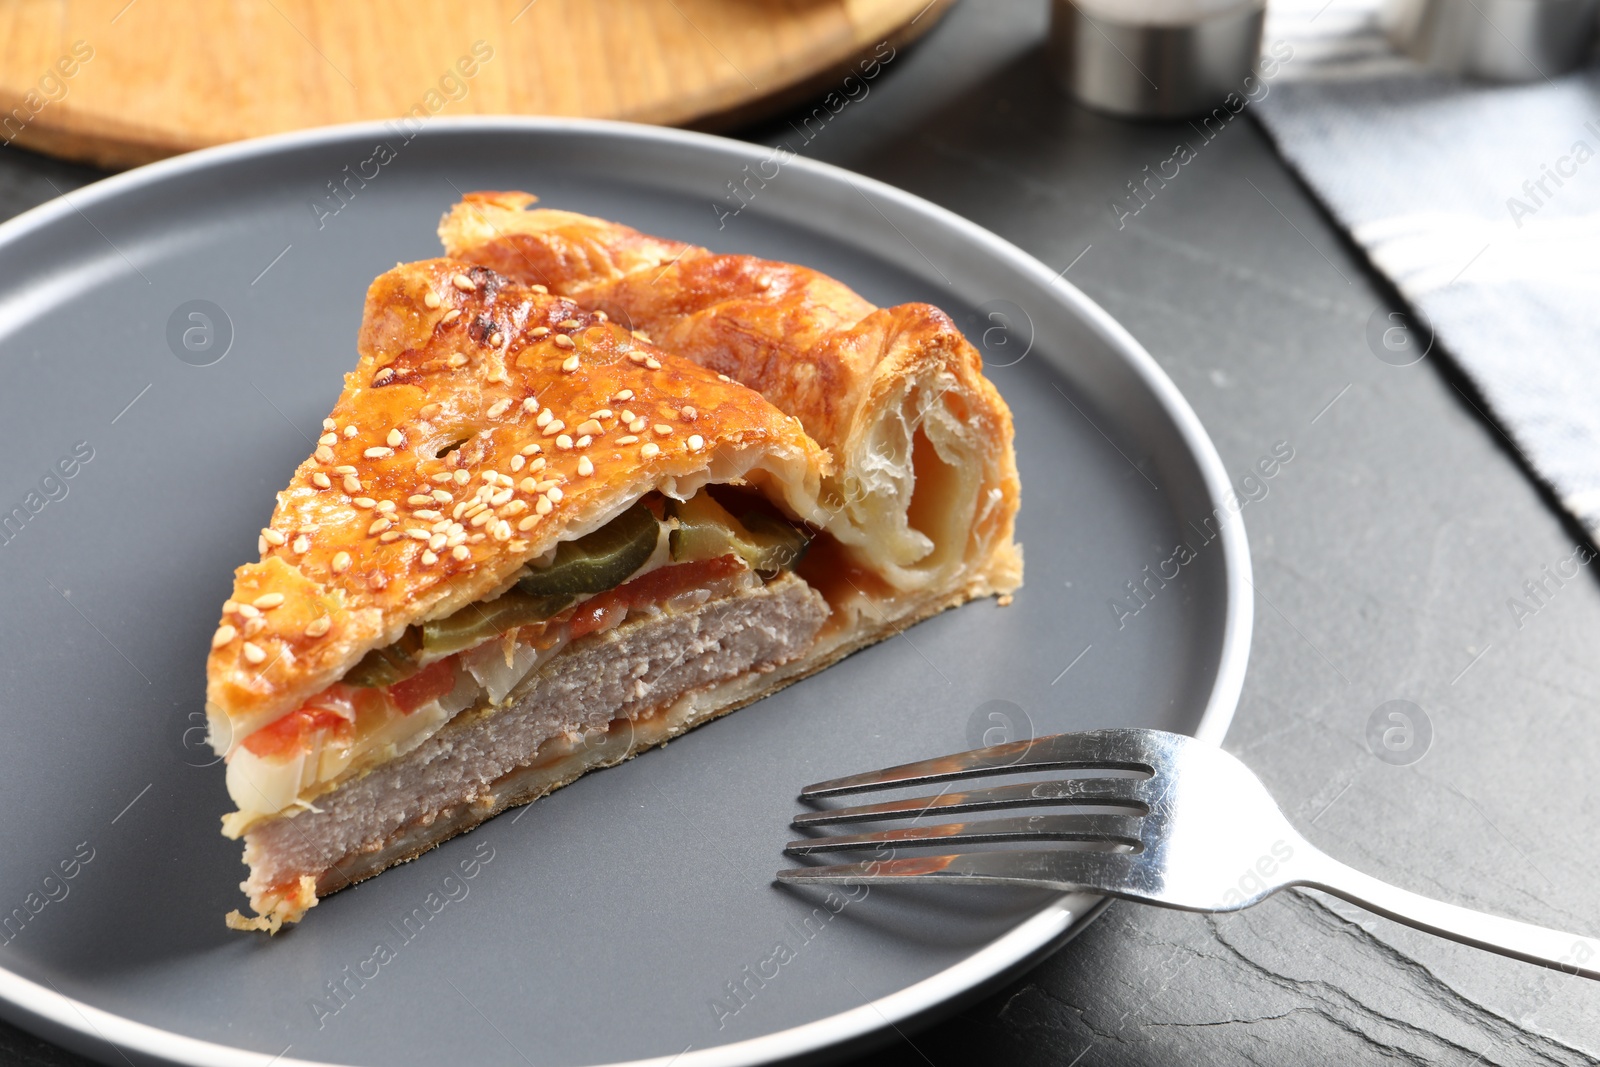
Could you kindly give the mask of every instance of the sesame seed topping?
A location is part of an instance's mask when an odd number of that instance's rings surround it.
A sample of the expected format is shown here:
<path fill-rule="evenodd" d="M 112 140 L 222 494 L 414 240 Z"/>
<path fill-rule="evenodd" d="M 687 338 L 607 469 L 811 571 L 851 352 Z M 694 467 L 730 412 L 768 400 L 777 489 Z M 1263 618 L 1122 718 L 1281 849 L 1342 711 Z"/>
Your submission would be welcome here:
<path fill-rule="evenodd" d="M 502 332 L 497 331 L 489 335 L 488 342 L 492 347 L 500 347 L 504 342 L 504 336 Z"/>
<path fill-rule="evenodd" d="M 642 352 L 634 351 L 629 353 L 627 358 L 632 362 L 636 364 L 643 364 L 647 357 Z"/>
<path fill-rule="evenodd" d="M 697 409 L 689 405 L 685 405 L 681 410 L 681 417 L 687 421 L 694 421 L 698 415 Z"/>
<path fill-rule="evenodd" d="M 408 497 L 407 501 L 408 505 L 413 507 L 426 506 L 433 502 L 433 498 L 427 495 L 418 494 Z"/>
<path fill-rule="evenodd" d="M 628 424 L 628 431 L 635 433 L 641 432 L 647 427 L 647 420 L 642 417 L 637 417 L 630 420 Z"/>
<path fill-rule="evenodd" d="M 421 555 L 420 560 L 423 565 L 430 566 L 438 562 L 438 557 L 432 549 L 427 549 Z"/>
<path fill-rule="evenodd" d="M 325 418 L 322 422 L 322 428 L 326 431 L 330 431 L 336 429 L 336 422 L 331 418 Z"/>
<path fill-rule="evenodd" d="M 535 510 L 536 514 L 542 516 L 550 513 L 553 509 L 553 504 L 547 497 L 541 496 L 535 504 Z"/>
<path fill-rule="evenodd" d="M 286 540 L 285 536 L 281 533 L 269 527 L 263 529 L 261 536 L 271 545 L 276 546 L 280 546 L 284 544 Z"/>
<path fill-rule="evenodd" d="M 325 473 L 319 471 L 314 473 L 311 478 L 313 484 L 319 488 L 326 489 L 331 488 L 331 481 Z"/>
<path fill-rule="evenodd" d="M 362 484 L 358 478 L 353 475 L 347 475 L 343 478 L 342 485 L 345 492 L 353 494 L 361 492 L 362 488 Z"/>
<path fill-rule="evenodd" d="M 698 452 L 704 448 L 704 440 L 701 435 L 693 434 L 687 440 L 687 446 L 690 451 Z"/>
<path fill-rule="evenodd" d="M 510 471 L 515 472 L 521 471 L 526 463 L 526 458 L 519 454 L 512 457 L 509 463 Z"/>
<path fill-rule="evenodd" d="M 363 454 L 365 458 L 372 459 L 388 458 L 394 454 L 393 448 L 380 446 L 374 446 L 366 449 Z"/>
<path fill-rule="evenodd" d="M 310 544 L 310 538 L 304 534 L 300 534 L 292 544 L 291 549 L 295 554 L 304 554 L 309 550 Z"/>
<path fill-rule="evenodd" d="M 573 318 L 569 318 L 558 323 L 558 326 L 565 329 L 575 329 L 581 327 L 582 323 Z"/>
<path fill-rule="evenodd" d="M 502 488 L 491 497 L 488 502 L 490 506 L 497 507 L 501 506 L 507 503 L 511 500 L 514 490 L 511 488 Z"/>
<path fill-rule="evenodd" d="M 624 408 L 621 413 L 620 418 L 622 422 L 627 423 L 634 421 L 637 417 L 631 409 Z"/>
<path fill-rule="evenodd" d="M 431 539 L 431 533 L 427 529 L 414 527 L 405 530 L 405 535 L 414 539 L 426 542 Z"/>
<path fill-rule="evenodd" d="M 437 510 L 431 509 L 416 509 L 413 513 L 414 517 L 425 521 L 434 522 L 441 521 L 443 517 L 442 513 Z"/>
<path fill-rule="evenodd" d="M 539 407 L 538 401 L 535 397 L 529 396 L 522 401 L 521 407 L 523 412 L 527 414 L 531 414 L 537 411 Z"/>
<path fill-rule="evenodd" d="M 517 530 L 525 532 L 533 527 L 539 520 L 538 514 L 531 514 L 522 518 L 517 524 Z"/>
<path fill-rule="evenodd" d="M 452 547 L 452 557 L 459 561 L 465 561 L 471 558 L 471 552 L 463 543 Z"/>
<path fill-rule="evenodd" d="M 487 534 L 482 532 L 477 532 L 468 536 L 466 543 L 471 544 L 478 544 L 484 542 L 487 538 Z"/>
<path fill-rule="evenodd" d="M 509 523 L 503 520 L 498 520 L 491 528 L 491 533 L 495 540 L 501 542 L 508 541 L 512 535 L 512 528 Z"/>
<path fill-rule="evenodd" d="M 634 399 L 634 392 L 630 389 L 626 389 L 619 391 L 614 398 L 619 401 L 628 401 Z"/>
<path fill-rule="evenodd" d="M 618 438 L 616 443 L 620 445 L 627 445 L 635 443 L 638 441 L 638 437 L 632 434 L 628 434 Z"/>
<path fill-rule="evenodd" d="M 575 343 L 569 335 L 559 334 L 554 337 L 554 342 L 557 347 L 565 349 L 572 349 L 576 347 Z"/>
<path fill-rule="evenodd" d="M 653 358 L 648 358 L 645 362 L 646 369 L 657 370 L 661 368 L 661 365 L 659 361 Z"/>
<path fill-rule="evenodd" d="M 548 437 L 559 433 L 565 429 L 565 424 L 560 419 L 555 419 L 543 427 L 543 435 Z"/>
<path fill-rule="evenodd" d="M 563 451 L 573 449 L 573 440 L 571 436 L 563 433 L 556 437 L 555 443 L 557 448 Z"/>
<path fill-rule="evenodd" d="M 448 539 L 446 534 L 442 532 L 431 534 L 428 544 L 431 551 L 436 551 L 444 547 Z"/>
<path fill-rule="evenodd" d="M 399 448 L 404 442 L 404 437 L 399 429 L 391 429 L 386 438 L 386 444 L 392 448 Z"/>
<path fill-rule="evenodd" d="M 586 434 L 578 438 L 574 445 L 580 449 L 589 447 L 593 440 L 592 436 Z"/>
<path fill-rule="evenodd" d="M 453 480 L 453 474 L 449 471 L 441 471 L 430 476 L 429 480 L 436 484 L 444 484 Z M 434 492 L 443 492 L 443 490 L 438 490 Z M 448 499 L 448 492 L 446 496 Z"/>
<path fill-rule="evenodd" d="M 547 464 L 543 457 L 537 457 L 528 464 L 527 469 L 530 472 L 537 472 L 543 470 Z"/>
<path fill-rule="evenodd" d="M 259 616 L 247 620 L 244 624 L 241 632 L 242 636 L 248 639 L 254 637 L 267 627 L 266 620 Z"/>
<path fill-rule="evenodd" d="M 535 421 L 536 426 L 543 428 L 555 419 L 553 414 L 548 408 L 541 412 Z"/>
<path fill-rule="evenodd" d="M 613 412 L 608 408 L 600 408 L 590 414 L 590 418 L 596 420 L 613 418 Z"/>
<path fill-rule="evenodd" d="M 537 482 L 531 477 L 526 477 L 519 483 L 518 487 L 522 492 L 529 493 L 533 493 L 537 491 Z"/>
<path fill-rule="evenodd" d="M 375 507 L 377 502 L 373 498 L 367 497 L 357 497 L 351 501 L 356 507 L 364 509 L 371 509 Z"/>
<path fill-rule="evenodd" d="M 384 532 L 379 536 L 379 540 L 384 543 L 391 543 L 397 540 L 402 536 L 400 531 L 391 529 Z"/>
<path fill-rule="evenodd" d="M 580 364 L 579 356 L 575 354 L 568 357 L 563 361 L 562 366 L 563 371 L 568 372 L 576 371 Z"/>
<path fill-rule="evenodd" d="M 326 635 L 331 627 L 331 617 L 323 616 L 308 624 L 304 632 L 307 637 L 316 638 Z"/>
<path fill-rule="evenodd" d="M 549 290 L 544 284 L 535 284 L 530 287 L 534 292 L 542 294 L 548 294 Z"/>
<path fill-rule="evenodd" d="M 728 376 L 718 372 L 717 377 L 720 381 L 726 382 L 730 382 L 733 380 Z"/>
<path fill-rule="evenodd" d="M 430 289 L 424 296 L 423 301 L 426 307 L 430 309 L 437 309 L 441 304 L 441 300 L 438 294 Z"/>
<path fill-rule="evenodd" d="M 338 443 L 338 437 L 336 433 L 329 432 L 319 438 L 319 444 L 331 446 Z"/>
<path fill-rule="evenodd" d="M 237 634 L 235 627 L 230 624 L 222 624 L 213 635 L 212 648 L 220 648 L 233 641 Z"/>
<path fill-rule="evenodd" d="M 350 465 L 339 465 L 334 468 L 334 473 L 347 476 L 359 474 L 357 468 Z"/>
<path fill-rule="evenodd" d="M 603 434 L 604 430 L 599 421 L 594 418 L 590 418 L 578 426 L 576 432 L 582 435 L 598 435 Z"/>
<path fill-rule="evenodd" d="M 492 513 L 485 509 L 472 516 L 469 523 L 470 526 L 476 528 L 482 526 L 492 518 Z"/>
<path fill-rule="evenodd" d="M 371 386 L 378 387 L 383 386 L 393 379 L 395 373 L 393 368 L 384 368 L 377 373 L 373 378 L 371 382 Z"/>
<path fill-rule="evenodd" d="M 594 466 L 591 460 L 588 456 L 583 456 L 579 458 L 577 466 L 577 473 L 581 476 L 588 477 L 594 473 Z"/>
<path fill-rule="evenodd" d="M 486 414 L 490 418 L 499 418 L 510 408 L 512 401 L 508 398 L 503 398 L 490 406 Z"/>
<path fill-rule="evenodd" d="M 353 424 L 350 424 L 345 427 L 343 433 L 346 438 L 351 438 L 356 437 L 359 431 L 357 426 Z"/>
<path fill-rule="evenodd" d="M 242 647 L 244 658 L 250 663 L 257 666 L 266 660 L 266 652 L 253 642 L 247 640 Z"/>
<path fill-rule="evenodd" d="M 511 517 L 521 513 L 527 510 L 528 506 L 526 502 L 521 500 L 512 500 L 497 509 L 496 514 L 502 517 Z"/>
<path fill-rule="evenodd" d="M 660 450 L 659 446 L 653 443 L 647 443 L 641 447 L 640 454 L 644 458 L 651 458 L 659 454 Z"/>
<path fill-rule="evenodd" d="M 463 469 L 458 469 L 453 474 L 454 483 L 459 486 L 466 486 L 470 481 L 470 473 Z"/>
<path fill-rule="evenodd" d="M 384 513 L 391 513 L 395 510 L 396 506 L 394 502 L 389 500 L 384 500 L 377 503 L 377 511 Z"/>
<path fill-rule="evenodd" d="M 457 273 L 451 279 L 452 284 L 459 290 L 463 292 L 471 292 L 475 291 L 476 287 L 475 283 L 466 275 L 462 273 Z"/>
<path fill-rule="evenodd" d="M 320 445 L 314 453 L 314 458 L 320 463 L 330 463 L 334 455 L 332 449 L 328 446 Z"/>
<path fill-rule="evenodd" d="M 534 328 L 529 331 L 530 335 L 534 337 L 539 338 L 546 336 L 551 332 L 549 328 L 544 326 L 540 326 Z"/>
<path fill-rule="evenodd" d="M 442 317 L 441 322 L 448 325 L 458 319 L 461 315 L 460 309 L 451 309 Z"/>
<path fill-rule="evenodd" d="M 448 366 L 452 368 L 459 368 L 465 365 L 469 361 L 469 357 L 462 353 L 458 352 L 452 354 L 446 361 Z"/>
<path fill-rule="evenodd" d="M 336 553 L 331 562 L 331 568 L 333 573 L 337 574 L 342 573 L 350 567 L 352 559 L 349 553 L 345 551 L 341 551 Z"/>
<path fill-rule="evenodd" d="M 666 436 L 670 435 L 674 432 L 674 428 L 670 424 L 658 423 L 653 426 L 654 432 L 658 435 Z"/>
<path fill-rule="evenodd" d="M 368 535 L 378 534 L 388 530 L 393 524 L 388 518 L 380 516 L 373 521 L 369 526 L 367 530 Z"/>
<path fill-rule="evenodd" d="M 607 313 L 602 310 L 597 310 L 592 313 L 592 317 L 595 321 L 603 323 L 609 321 Z"/>

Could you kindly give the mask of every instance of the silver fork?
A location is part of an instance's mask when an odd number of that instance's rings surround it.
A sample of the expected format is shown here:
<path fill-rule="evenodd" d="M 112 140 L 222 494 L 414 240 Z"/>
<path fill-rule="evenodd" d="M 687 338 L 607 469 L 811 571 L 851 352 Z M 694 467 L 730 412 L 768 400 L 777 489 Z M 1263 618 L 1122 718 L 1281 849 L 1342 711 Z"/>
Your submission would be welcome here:
<path fill-rule="evenodd" d="M 1290 885 L 1315 888 L 1402 923 L 1463 943 L 1592 979 L 1600 979 L 1600 941 L 1432 900 L 1368 876 L 1318 851 L 1294 830 L 1258 778 L 1239 760 L 1220 749 L 1185 736 L 1151 730 L 1109 729 L 1041 737 L 822 782 L 803 789 L 801 800 L 991 775 L 1056 770 L 1140 772 L 1149 777 L 1076 777 L 958 791 L 943 790 L 935 796 L 808 812 L 793 820 L 800 827 L 947 815 L 1048 804 L 1111 810 L 1023 815 L 812 838 L 791 842 L 784 851 L 797 855 L 875 849 L 880 857 L 867 862 L 780 870 L 778 881 L 796 884 L 854 884 L 917 881 L 977 885 L 1021 885 L 1108 895 L 1176 909 L 1209 912 L 1238 911 Z M 895 856 L 901 848 L 1029 841 L 1088 842 L 1092 850 L 1049 849 L 980 851 L 939 855 Z"/>

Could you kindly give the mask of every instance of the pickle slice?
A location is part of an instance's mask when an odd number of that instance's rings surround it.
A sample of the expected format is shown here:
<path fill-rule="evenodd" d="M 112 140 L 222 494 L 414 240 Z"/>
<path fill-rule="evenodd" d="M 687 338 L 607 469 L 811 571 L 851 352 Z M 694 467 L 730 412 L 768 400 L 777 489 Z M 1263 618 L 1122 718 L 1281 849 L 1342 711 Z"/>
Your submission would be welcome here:
<path fill-rule="evenodd" d="M 731 553 L 739 555 L 762 579 L 769 579 L 799 564 L 812 538 L 805 530 L 776 517 L 757 511 L 747 512 L 742 519 L 736 518 L 708 493 L 702 490 L 687 501 L 673 503 L 672 508 L 679 525 L 669 536 L 671 555 L 676 562 L 686 562 L 719 557 Z"/>
<path fill-rule="evenodd" d="M 654 552 L 659 536 L 659 521 L 644 503 L 636 502 L 632 507 L 603 527 L 581 538 L 559 544 L 553 562 L 547 567 L 526 569 L 516 585 L 519 590 L 533 596 L 581 595 L 607 591 L 619 585 L 643 565 Z"/>
<path fill-rule="evenodd" d="M 415 627 L 408 627 L 401 639 L 389 646 L 370 650 L 343 678 L 345 684 L 360 687 L 376 687 L 392 685 L 413 675 L 421 669 L 417 656 L 423 644 L 421 635 Z"/>
<path fill-rule="evenodd" d="M 422 646 L 428 653 L 443 655 L 473 647 L 483 641 L 513 628 L 542 622 L 560 613 L 577 602 L 578 597 L 573 594 L 534 596 L 514 588 L 491 602 L 469 604 L 445 618 L 424 623 L 422 629 Z"/>

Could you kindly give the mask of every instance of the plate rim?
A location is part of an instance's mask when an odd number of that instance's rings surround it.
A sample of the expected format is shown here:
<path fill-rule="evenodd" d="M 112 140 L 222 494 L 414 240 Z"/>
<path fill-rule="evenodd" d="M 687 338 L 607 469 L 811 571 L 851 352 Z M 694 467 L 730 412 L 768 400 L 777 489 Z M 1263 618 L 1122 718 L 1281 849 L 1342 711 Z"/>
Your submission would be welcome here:
<path fill-rule="evenodd" d="M 945 970 L 852 1009 L 758 1037 L 674 1055 L 615 1063 L 610 1067 L 745 1067 L 823 1053 L 929 1012 L 975 988 L 997 979 L 1074 935 L 1099 913 L 1101 898 L 1085 893 L 1063 894 L 995 940 Z M 1215 444 L 1177 385 L 1130 332 L 1088 296 L 1028 252 L 978 224 L 920 196 L 840 166 L 796 155 L 784 165 L 825 180 L 848 182 L 905 211 L 926 216 L 1009 265 L 1042 281 L 1127 362 L 1168 418 L 1199 469 L 1206 494 L 1214 507 L 1223 507 L 1233 489 Z M 0 1013 L 19 1026 L 94 1056 L 104 1044 L 188 1067 L 260 1067 L 265 1061 L 283 1067 L 328 1067 L 327 1062 L 278 1057 L 176 1033 L 95 1007 L 0 967 Z M 295 130 L 197 150 L 119 173 L 59 195 L 0 224 L 0 249 L 28 234 L 130 191 L 210 167 L 388 131 L 388 123 L 375 120 Z M 1220 747 L 1237 709 L 1247 665 L 1254 619 L 1252 568 L 1242 513 L 1220 527 L 1226 605 L 1215 679 L 1194 736 Z M 533 116 L 500 115 L 431 118 L 418 137 L 437 131 L 494 134 L 582 133 L 747 156 L 753 163 L 765 158 L 761 144 L 699 132 L 613 120 Z"/>

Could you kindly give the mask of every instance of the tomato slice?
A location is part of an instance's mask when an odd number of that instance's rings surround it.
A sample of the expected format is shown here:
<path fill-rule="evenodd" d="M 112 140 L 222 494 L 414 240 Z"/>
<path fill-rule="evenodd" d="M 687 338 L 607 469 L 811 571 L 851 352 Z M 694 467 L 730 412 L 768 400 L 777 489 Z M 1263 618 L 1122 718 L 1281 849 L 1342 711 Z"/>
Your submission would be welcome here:
<path fill-rule="evenodd" d="M 570 635 L 573 640 L 618 625 L 631 609 L 662 602 L 680 593 L 699 588 L 744 569 L 747 565 L 736 555 L 731 554 L 717 558 L 661 567 L 610 591 L 591 598 L 576 609 L 570 621 Z"/>
<path fill-rule="evenodd" d="M 304 747 L 310 735 L 320 730 L 343 731 L 353 730 L 353 721 L 339 710 L 323 707 L 314 707 L 308 704 L 258 730 L 243 741 L 242 747 L 261 758 L 283 758 L 294 754 Z"/>
<path fill-rule="evenodd" d="M 410 677 L 388 687 L 386 691 L 391 701 L 405 714 L 409 715 L 424 704 L 448 694 L 456 686 L 456 657 L 450 656 L 429 665 Z"/>

